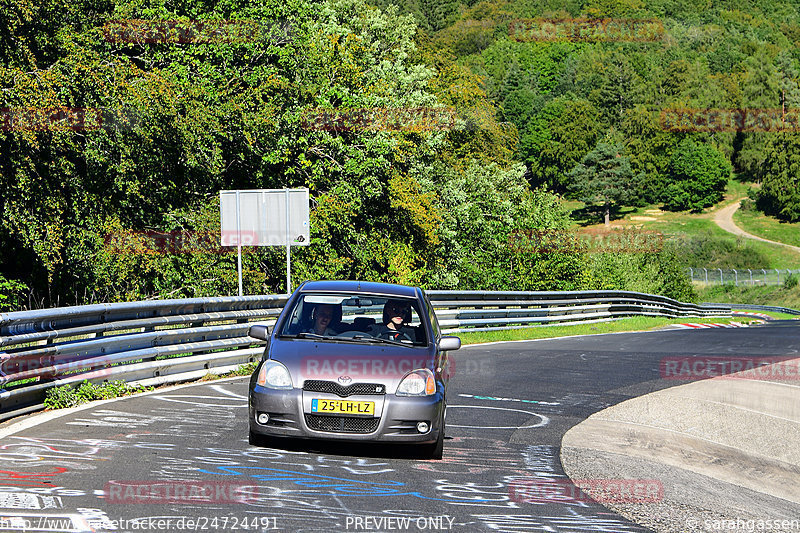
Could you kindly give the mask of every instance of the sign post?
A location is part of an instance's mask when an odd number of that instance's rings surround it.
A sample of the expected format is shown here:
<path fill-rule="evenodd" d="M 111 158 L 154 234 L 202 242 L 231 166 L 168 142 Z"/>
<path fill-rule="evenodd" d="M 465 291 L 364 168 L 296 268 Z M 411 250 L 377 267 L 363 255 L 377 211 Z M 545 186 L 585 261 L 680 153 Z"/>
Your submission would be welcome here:
<path fill-rule="evenodd" d="M 291 280 L 290 251 L 292 245 L 306 246 L 310 244 L 309 199 L 309 190 L 305 188 L 297 189 L 265 189 L 220 191 L 221 242 L 222 246 L 236 246 L 238 253 L 237 265 L 239 286 L 239 296 L 243 295 L 241 255 L 241 246 L 286 246 L 286 280 L 287 294 L 292 293 Z"/>

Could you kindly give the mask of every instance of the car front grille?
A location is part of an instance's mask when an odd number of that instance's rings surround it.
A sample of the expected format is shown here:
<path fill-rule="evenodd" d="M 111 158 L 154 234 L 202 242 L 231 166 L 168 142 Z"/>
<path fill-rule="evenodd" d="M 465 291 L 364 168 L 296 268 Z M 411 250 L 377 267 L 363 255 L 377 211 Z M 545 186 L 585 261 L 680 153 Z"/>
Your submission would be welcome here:
<path fill-rule="evenodd" d="M 347 397 L 353 395 L 386 395 L 386 388 L 383 384 L 365 383 L 357 383 L 347 386 L 343 386 L 336 382 L 319 380 L 306 380 L 303 386 L 303 390 L 309 392 L 317 392 L 335 394 L 341 397 Z"/>
<path fill-rule="evenodd" d="M 321 415 L 305 414 L 305 420 L 308 427 L 313 430 L 327 432 L 356 433 L 371 433 L 377 430 L 379 418 L 348 417 L 344 416 L 325 416 Z"/>

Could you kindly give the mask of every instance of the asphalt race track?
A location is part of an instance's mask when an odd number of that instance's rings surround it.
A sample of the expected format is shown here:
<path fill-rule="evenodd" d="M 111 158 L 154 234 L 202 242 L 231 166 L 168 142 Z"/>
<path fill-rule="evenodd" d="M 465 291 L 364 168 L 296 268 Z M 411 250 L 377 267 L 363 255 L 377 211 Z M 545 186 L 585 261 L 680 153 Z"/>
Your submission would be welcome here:
<path fill-rule="evenodd" d="M 585 498 L 564 498 L 554 492 L 533 492 L 538 483 L 568 487 L 559 458 L 561 438 L 569 428 L 607 406 L 681 382 L 659 379 L 659 360 L 676 356 L 797 356 L 800 345 L 799 326 L 775 322 L 760 327 L 619 334 L 473 346 L 455 352 L 455 372 L 448 392 L 447 437 L 443 461 L 418 460 L 400 447 L 289 443 L 276 448 L 258 448 L 247 444 L 247 378 L 201 383 L 91 406 L 5 437 L 0 445 L 0 506 L 7 515 L 26 515 L 28 523 L 4 521 L 0 531 L 77 531 L 413 531 L 624 532 L 647 531 Z M 215 493 L 208 501 L 192 501 L 185 492 L 202 485 Z"/>

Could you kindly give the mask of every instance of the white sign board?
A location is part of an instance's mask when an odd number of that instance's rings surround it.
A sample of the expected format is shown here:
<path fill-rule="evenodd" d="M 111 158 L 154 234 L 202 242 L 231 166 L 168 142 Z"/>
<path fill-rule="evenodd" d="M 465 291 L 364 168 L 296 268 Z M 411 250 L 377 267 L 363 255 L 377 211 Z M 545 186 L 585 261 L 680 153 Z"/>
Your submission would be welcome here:
<path fill-rule="evenodd" d="M 266 189 L 231 191 L 220 191 L 221 231 L 221 246 L 283 246 L 290 245 L 308 246 L 310 241 L 309 206 L 309 189 Z"/>

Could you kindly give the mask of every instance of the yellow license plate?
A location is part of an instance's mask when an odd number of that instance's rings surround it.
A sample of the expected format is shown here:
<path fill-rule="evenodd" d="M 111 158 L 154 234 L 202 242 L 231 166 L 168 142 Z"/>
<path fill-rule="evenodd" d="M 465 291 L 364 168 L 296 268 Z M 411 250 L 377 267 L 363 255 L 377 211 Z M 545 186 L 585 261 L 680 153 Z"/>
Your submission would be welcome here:
<path fill-rule="evenodd" d="M 336 400 L 312 399 L 311 408 L 312 413 L 350 414 L 353 415 L 374 415 L 374 402 Z"/>

